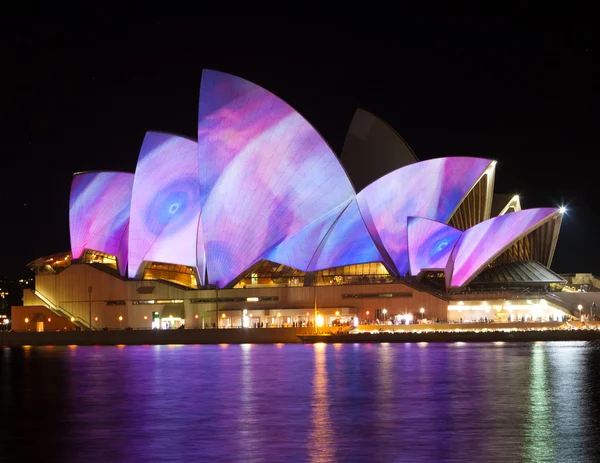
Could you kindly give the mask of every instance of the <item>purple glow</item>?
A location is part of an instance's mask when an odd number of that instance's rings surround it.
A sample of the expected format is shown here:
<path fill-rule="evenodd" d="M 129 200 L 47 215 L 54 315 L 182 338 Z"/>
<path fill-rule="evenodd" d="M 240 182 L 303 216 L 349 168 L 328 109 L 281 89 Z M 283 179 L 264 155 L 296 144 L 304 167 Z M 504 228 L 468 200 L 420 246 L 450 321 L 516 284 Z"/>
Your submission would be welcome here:
<path fill-rule="evenodd" d="M 532 231 L 554 215 L 559 214 L 559 209 L 553 208 L 540 208 L 523 210 L 492 218 L 474 226 L 463 233 L 454 248 L 447 265 L 446 272 L 447 279 L 451 274 L 451 287 L 461 287 L 468 283 L 481 269 L 519 239 Z"/>
<path fill-rule="evenodd" d="M 343 204 L 316 221 L 304 228 L 294 235 L 284 241 L 270 252 L 266 258 L 271 261 L 275 262 L 305 271 L 314 255 L 318 245 L 321 242 L 336 220 L 348 204 Z"/>
<path fill-rule="evenodd" d="M 127 239 L 122 239 L 128 223 L 134 178 L 132 173 L 110 172 L 90 172 L 75 175 L 72 182 L 70 195 L 69 218 L 72 258 L 78 259 L 86 249 L 93 250 L 117 256 L 119 269 L 123 273 L 125 265 L 123 258 L 127 251 Z"/>
<path fill-rule="evenodd" d="M 129 220 L 128 220 L 124 230 L 122 236 L 117 255 L 116 254 L 119 272 L 122 277 L 125 277 L 127 274 L 127 270 L 129 242 Z"/>
<path fill-rule="evenodd" d="M 359 211 L 356 200 L 353 200 L 333 226 L 319 247 L 309 266 L 308 271 L 316 271 L 324 269 L 362 263 L 383 262 L 382 258 L 367 230 Z"/>
<path fill-rule="evenodd" d="M 409 267 L 407 247 L 407 218 L 411 216 L 422 217 L 446 223 L 462 200 L 490 165 L 492 161 L 486 159 L 463 157 L 448 157 L 419 162 L 402 168 L 388 174 L 368 186 L 357 195 L 358 204 L 368 229 L 380 251 L 386 250 L 399 275 L 407 273 Z M 381 256 L 389 262 L 386 255 Z"/>
<path fill-rule="evenodd" d="M 196 250 L 198 236 L 198 227 L 200 212 L 200 191 L 198 167 L 197 144 L 187 139 L 163 133 L 147 132 L 142 145 L 136 169 L 131 206 L 132 211 L 129 228 L 129 246 L 128 273 L 131 278 L 136 277 L 144 261 L 170 263 L 197 267 L 197 254 Z M 199 278 L 203 276 L 203 265 L 200 265 Z"/>
<path fill-rule="evenodd" d="M 338 160 L 327 144 L 309 123 L 290 106 L 263 88 L 237 77 L 214 71 L 204 71 L 201 86 L 198 133 L 198 150 L 201 167 L 202 201 L 202 217 L 209 282 L 224 287 L 230 283 L 252 264 L 265 257 L 273 248 L 353 197 L 353 188 Z"/>
<path fill-rule="evenodd" d="M 407 234 L 408 238 L 410 270 L 412 275 L 417 275 L 424 270 L 445 270 L 445 268 L 454 246 L 463 232 L 450 226 L 433 220 L 416 217 L 409 217 Z"/>

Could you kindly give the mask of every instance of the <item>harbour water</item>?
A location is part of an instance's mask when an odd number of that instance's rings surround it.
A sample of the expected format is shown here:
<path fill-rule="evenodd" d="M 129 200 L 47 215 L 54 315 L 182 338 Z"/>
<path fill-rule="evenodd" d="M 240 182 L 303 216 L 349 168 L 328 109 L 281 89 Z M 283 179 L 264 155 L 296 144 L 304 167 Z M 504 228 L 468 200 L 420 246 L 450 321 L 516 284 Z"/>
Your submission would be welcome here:
<path fill-rule="evenodd" d="M 474 343 L 206 345 L 24 347 L 0 348 L 0 461 L 115 462 L 338 462 L 600 462 L 600 344 L 591 342 L 539 342 L 535 343 Z"/>

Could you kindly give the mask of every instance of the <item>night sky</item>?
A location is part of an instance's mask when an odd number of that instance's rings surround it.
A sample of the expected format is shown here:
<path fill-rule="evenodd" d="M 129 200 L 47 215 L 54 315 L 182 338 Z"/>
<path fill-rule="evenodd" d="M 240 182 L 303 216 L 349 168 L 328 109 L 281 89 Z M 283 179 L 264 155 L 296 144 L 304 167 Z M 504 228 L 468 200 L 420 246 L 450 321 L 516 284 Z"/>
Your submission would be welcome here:
<path fill-rule="evenodd" d="M 310 121 L 339 154 L 355 108 L 361 107 L 384 119 L 401 134 L 421 160 L 445 156 L 476 156 L 498 160 L 495 192 L 520 194 L 523 208 L 568 205 L 552 268 L 561 273 L 586 272 L 600 273 L 597 206 L 600 177 L 596 159 L 600 146 L 597 130 L 600 122 L 598 51 L 594 44 L 592 13 L 549 19 L 526 19 L 514 16 L 501 19 L 456 18 L 416 19 L 404 16 L 388 24 L 372 20 L 304 23 L 281 17 L 214 17 L 150 19 L 145 23 L 107 23 L 88 14 L 63 18 L 41 10 L 35 17 L 16 15 L 2 18 L 1 42 L 3 86 L 3 134 L 1 138 L 2 209 L 0 275 L 28 276 L 25 264 L 39 256 L 69 250 L 68 203 L 72 173 L 89 170 L 134 171 L 139 150 L 146 130 L 159 130 L 195 137 L 201 70 L 207 68 L 232 73 L 263 86 L 285 100 Z"/>

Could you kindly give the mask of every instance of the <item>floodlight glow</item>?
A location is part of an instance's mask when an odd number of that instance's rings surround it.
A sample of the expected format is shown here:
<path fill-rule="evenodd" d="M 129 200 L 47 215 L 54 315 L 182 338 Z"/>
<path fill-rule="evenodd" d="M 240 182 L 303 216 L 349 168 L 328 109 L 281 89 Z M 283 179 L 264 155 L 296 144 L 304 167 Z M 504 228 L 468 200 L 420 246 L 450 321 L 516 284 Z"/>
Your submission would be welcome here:
<path fill-rule="evenodd" d="M 318 314 L 316 318 L 316 326 L 318 327 L 322 327 L 324 324 L 324 319 L 323 315 L 319 314 Z"/>
<path fill-rule="evenodd" d="M 567 208 L 565 206 L 561 206 L 559 209 L 559 213 L 564 214 L 567 212 Z"/>

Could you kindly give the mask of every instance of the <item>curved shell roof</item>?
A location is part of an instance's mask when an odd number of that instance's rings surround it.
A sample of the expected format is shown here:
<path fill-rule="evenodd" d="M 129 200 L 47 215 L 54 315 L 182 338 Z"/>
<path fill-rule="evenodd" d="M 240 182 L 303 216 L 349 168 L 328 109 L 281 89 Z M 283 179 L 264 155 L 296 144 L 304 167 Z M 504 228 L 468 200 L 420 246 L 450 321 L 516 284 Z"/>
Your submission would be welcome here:
<path fill-rule="evenodd" d="M 117 256 L 123 256 L 127 254 L 128 241 L 125 235 L 130 216 L 130 205 L 134 180 L 134 175 L 130 173 L 116 172 L 88 172 L 74 175 L 71 186 L 69 210 L 69 219 L 72 259 L 78 259 L 86 249 L 94 250 Z M 122 258 L 119 264 L 119 270 L 124 276 L 125 268 L 125 262 Z"/>
<path fill-rule="evenodd" d="M 85 248 L 116 255 L 121 273 L 139 279 L 147 261 L 193 266 L 202 285 L 231 286 L 259 261 L 269 260 L 308 272 L 361 263 L 382 262 L 394 275 L 416 274 L 425 269 L 444 269 L 452 287 L 464 285 L 510 243 L 541 224 L 557 210 L 545 209 L 516 212 L 491 219 L 462 232 L 445 224 L 493 162 L 489 159 L 464 157 L 439 158 L 405 165 L 374 181 L 357 194 L 337 157 L 319 133 L 292 107 L 268 91 L 242 78 L 206 69 L 201 83 L 197 141 L 159 132 L 148 132 L 142 145 L 135 173 L 95 172 L 74 175 L 70 200 L 70 227 L 73 258 L 78 259 Z M 379 149 L 373 140 L 366 145 Z M 376 119 L 380 131 L 383 123 Z"/>
<path fill-rule="evenodd" d="M 198 149 L 203 189 L 207 193 L 202 208 L 202 221 L 209 282 L 225 286 L 278 245 L 353 197 L 354 190 L 336 156 L 326 142 L 308 122 L 289 105 L 268 91 L 246 80 L 216 71 L 204 71 L 201 85 L 198 130 Z"/>
<path fill-rule="evenodd" d="M 429 160 L 409 165 L 388 174 L 368 186 L 357 195 L 358 204 L 369 231 L 379 249 L 386 249 L 388 261 L 400 276 L 409 271 L 408 250 L 407 221 L 409 216 L 421 217 L 446 223 L 470 190 L 493 162 L 487 159 L 464 157 L 449 157 Z"/>
<path fill-rule="evenodd" d="M 559 213 L 559 208 L 539 208 L 537 209 L 527 209 L 495 217 L 478 224 L 464 232 L 454 247 L 446 268 L 446 277 L 449 282 L 448 287 L 461 287 L 467 284 L 490 262 L 515 242 L 531 232 Z"/>
<path fill-rule="evenodd" d="M 448 260 L 455 245 L 462 234 L 460 230 L 440 222 L 419 217 L 408 217 L 408 238 L 410 271 L 412 275 L 416 275 L 425 270 L 445 270 Z"/>
<path fill-rule="evenodd" d="M 196 142 L 178 136 L 156 132 L 148 132 L 143 141 L 136 168 L 131 204 L 131 215 L 129 229 L 129 241 L 128 274 L 132 279 L 139 275 L 144 261 L 153 261 L 197 267 L 197 248 L 198 225 L 200 214 L 200 189 L 197 147 Z M 202 260 L 198 268 L 203 269 Z M 199 271 L 200 279 L 204 272 Z"/>

